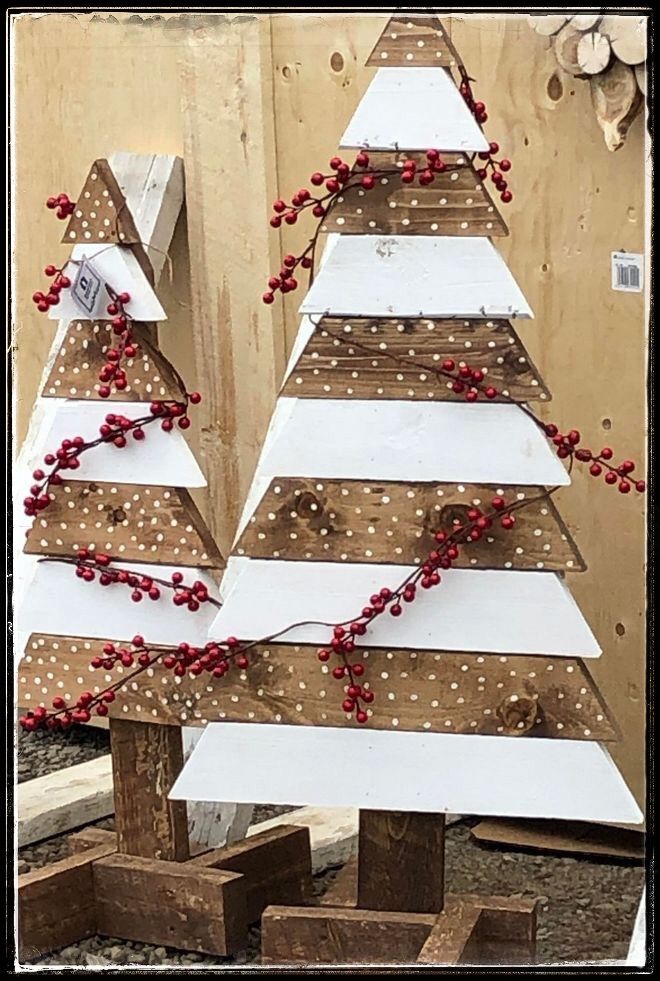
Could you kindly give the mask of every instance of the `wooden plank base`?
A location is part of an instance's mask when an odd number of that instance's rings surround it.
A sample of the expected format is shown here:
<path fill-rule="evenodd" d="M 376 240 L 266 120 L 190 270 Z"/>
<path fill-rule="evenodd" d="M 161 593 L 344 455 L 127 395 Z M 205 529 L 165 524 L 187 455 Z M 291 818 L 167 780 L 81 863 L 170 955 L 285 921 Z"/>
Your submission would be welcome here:
<path fill-rule="evenodd" d="M 116 833 L 89 827 L 68 837 L 71 856 L 47 868 L 19 877 L 19 928 L 21 960 L 31 959 L 94 934 L 100 934 L 225 956 L 246 946 L 248 923 L 258 921 L 265 908 L 272 903 L 304 903 L 311 900 L 312 868 L 309 828 L 289 825 L 269 828 L 232 845 L 206 851 L 186 861 L 176 862 L 119 854 Z"/>
<path fill-rule="evenodd" d="M 353 858 L 345 865 L 320 901 L 320 910 L 274 906 L 267 908 L 262 919 L 262 954 L 264 963 L 310 963 L 343 964 L 349 963 L 410 964 L 416 963 L 452 965 L 463 964 L 491 965 L 504 964 L 534 964 L 535 954 L 537 902 L 532 899 L 516 899 L 470 895 L 448 896 L 441 914 L 422 914 L 357 909 L 358 858 Z"/>
<path fill-rule="evenodd" d="M 244 876 L 218 869 L 201 869 L 184 863 L 168 862 L 118 854 L 103 858 L 93 864 L 97 933 L 210 954 L 229 955 L 244 947 L 247 941 L 247 921 Z"/>

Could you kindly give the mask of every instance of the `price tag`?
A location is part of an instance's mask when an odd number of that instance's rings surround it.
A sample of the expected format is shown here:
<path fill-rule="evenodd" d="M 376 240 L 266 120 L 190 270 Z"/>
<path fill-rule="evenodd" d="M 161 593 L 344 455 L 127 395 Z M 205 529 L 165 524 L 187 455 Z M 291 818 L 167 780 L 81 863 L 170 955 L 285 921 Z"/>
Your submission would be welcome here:
<path fill-rule="evenodd" d="M 641 292 L 643 288 L 643 255 L 624 252 L 613 252 L 611 256 L 611 267 L 612 289 L 617 291 L 634 292 Z"/>
<path fill-rule="evenodd" d="M 87 258 L 83 257 L 79 265 L 76 277 L 71 290 L 72 297 L 77 306 L 84 312 L 89 319 L 93 319 L 103 313 L 104 298 L 103 287 L 104 283 Z"/>

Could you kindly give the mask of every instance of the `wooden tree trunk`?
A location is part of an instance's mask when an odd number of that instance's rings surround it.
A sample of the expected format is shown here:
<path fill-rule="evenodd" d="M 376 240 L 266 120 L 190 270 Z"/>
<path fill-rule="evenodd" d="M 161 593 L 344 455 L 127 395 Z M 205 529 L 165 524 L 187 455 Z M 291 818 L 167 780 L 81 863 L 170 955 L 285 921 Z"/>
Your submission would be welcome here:
<path fill-rule="evenodd" d="M 114 788 L 116 830 L 119 851 L 126 854 L 163 860 L 184 861 L 189 858 L 186 804 L 182 801 L 169 801 L 168 794 L 183 766 L 183 753 L 180 727 L 115 719 L 110 719 L 110 725 Z"/>
<path fill-rule="evenodd" d="M 445 816 L 437 814 L 360 810 L 358 857 L 358 907 L 362 909 L 425 913 L 441 913 L 444 903 L 444 858 Z"/>

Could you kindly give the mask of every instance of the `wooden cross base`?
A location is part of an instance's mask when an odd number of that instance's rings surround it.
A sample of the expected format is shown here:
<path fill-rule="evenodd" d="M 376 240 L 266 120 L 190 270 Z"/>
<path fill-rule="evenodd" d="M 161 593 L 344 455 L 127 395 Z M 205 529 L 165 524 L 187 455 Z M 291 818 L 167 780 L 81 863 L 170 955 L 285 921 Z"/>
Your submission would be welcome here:
<path fill-rule="evenodd" d="M 361 812 L 359 847 L 363 854 L 347 863 L 316 908 L 275 905 L 267 907 L 262 917 L 262 962 L 268 964 L 429 964 L 456 965 L 533 964 L 535 958 L 536 900 L 444 895 L 442 851 L 438 846 L 445 827 L 442 815 L 397 814 L 380 812 Z M 425 861 L 414 864 L 404 860 L 404 852 L 420 854 L 426 850 Z M 365 894 L 372 897 L 368 906 L 361 898 Z"/>
<path fill-rule="evenodd" d="M 22 962 L 96 934 L 210 954 L 231 955 L 247 945 L 248 925 L 258 921 L 264 909 L 271 903 L 302 904 L 311 898 L 311 851 L 308 827 L 280 826 L 226 846 L 190 856 L 185 802 L 168 800 L 169 791 L 183 764 L 180 727 L 110 719 L 116 833 L 91 828 L 69 837 L 71 855 L 54 864 L 18 877 L 18 916 L 19 958 Z"/>

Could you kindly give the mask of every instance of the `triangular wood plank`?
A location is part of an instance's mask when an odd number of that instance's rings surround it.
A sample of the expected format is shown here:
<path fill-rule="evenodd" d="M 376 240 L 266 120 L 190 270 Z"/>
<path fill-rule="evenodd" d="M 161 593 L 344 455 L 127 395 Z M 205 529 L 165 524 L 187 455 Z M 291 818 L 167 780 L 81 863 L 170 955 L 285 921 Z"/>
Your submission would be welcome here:
<path fill-rule="evenodd" d="M 106 361 L 105 352 L 115 345 L 117 340 L 108 321 L 74 320 L 69 325 L 42 391 L 44 397 L 99 399 L 99 373 Z M 176 375 L 168 361 L 162 356 L 152 342 L 153 330 L 148 324 L 137 323 L 131 328 L 139 351 L 134 358 L 125 359 L 122 363 L 127 375 L 128 386 L 122 391 L 113 388 L 111 396 L 103 401 L 170 400 L 181 400 L 182 394 Z"/>
<path fill-rule="evenodd" d="M 402 617 L 377 617 L 369 627 L 369 639 L 374 645 L 416 649 L 528 654 L 576 657 L 600 657 L 601 649 L 563 579 L 557 573 L 542 571 L 456 569 L 447 570 L 436 590 L 419 590 L 413 605 L 405 604 Z M 212 625 L 215 636 L 233 635 L 253 640 L 279 633 L 287 624 L 294 624 L 283 639 L 288 643 L 327 644 L 330 624 L 345 623 L 355 616 L 372 594 L 385 586 L 394 590 L 415 567 L 379 564 L 248 559 L 234 556 L 229 558 L 222 586 L 223 604 Z M 268 596 L 268 602 L 258 602 L 258 598 Z"/>
<path fill-rule="evenodd" d="M 337 316 L 507 318 L 533 318 L 532 311 L 506 263 L 489 238 L 483 236 L 403 235 L 364 235 L 339 235 L 336 243 L 322 265 L 299 309 L 299 313 Z"/>
<path fill-rule="evenodd" d="M 372 190 L 366 191 L 358 184 L 345 188 L 321 225 L 322 231 L 346 234 L 421 234 L 506 236 L 509 230 L 471 162 L 461 155 L 446 155 L 447 171 L 436 174 L 432 186 L 402 183 L 399 173 L 406 158 L 415 158 L 423 165 L 420 155 L 373 153 L 369 156 L 373 167 L 393 172 L 382 176 Z"/>
<path fill-rule="evenodd" d="M 97 551 L 108 553 L 124 562 L 152 562 L 190 567 L 220 569 L 224 567 L 224 562 L 200 513 L 187 490 L 183 488 L 71 480 L 53 488 L 51 504 L 48 509 L 36 517 L 28 535 L 24 550 L 28 553 L 56 556 L 74 556 L 76 551 L 73 546 L 88 547 L 93 542 Z"/>
<path fill-rule="evenodd" d="M 360 646 L 356 655 L 365 665 L 364 679 L 376 695 L 368 729 L 390 729 L 483 735 L 614 741 L 620 736 L 586 667 L 579 659 L 437 652 Z M 156 692 L 152 677 L 138 674 L 121 692 L 118 702 L 123 718 L 158 721 L 167 724 L 203 725 L 217 720 L 327 726 L 360 725 L 342 711 L 339 684 L 328 676 L 332 666 L 319 664 L 316 646 L 274 644 L 255 647 L 248 672 L 234 672 L 209 686 L 208 675 L 186 678 L 185 691 L 164 670 Z M 103 641 L 82 637 L 32 633 L 18 671 L 18 704 L 23 707 L 47 706 L 78 674 L 100 690 L 106 683 L 104 671 L 89 672 L 90 658 L 102 654 Z M 275 678 L 278 689 L 278 698 L 269 697 Z"/>
<path fill-rule="evenodd" d="M 413 400 L 427 402 L 436 400 L 465 402 L 464 394 L 453 392 L 450 380 L 434 372 L 446 358 L 483 370 L 488 380 L 500 394 L 492 401 L 501 402 L 509 399 L 550 401 L 551 396 L 513 326 L 506 320 L 351 318 L 322 317 L 281 389 L 283 395 L 300 398 Z"/>
<path fill-rule="evenodd" d="M 606 748 L 594 741 L 505 738 L 484 735 L 477 739 L 462 734 L 377 731 L 361 732 L 341 726 L 332 728 L 252 724 L 240 725 L 209 724 L 169 794 L 171 799 L 238 801 L 421 812 L 532 817 L 545 817 L 551 813 L 558 819 L 629 823 L 641 823 L 643 816 Z M 292 761 L 292 765 L 282 767 L 282 760 Z"/>
<path fill-rule="evenodd" d="M 341 148 L 364 148 L 374 150 L 426 151 L 431 148 L 444 152 L 487 151 L 489 144 L 449 73 L 443 67 L 433 67 L 379 68 L 359 104 L 340 141 Z"/>
<path fill-rule="evenodd" d="M 107 160 L 98 158 L 93 164 L 83 188 L 76 202 L 76 206 L 64 233 L 62 241 L 70 244 L 93 243 L 130 245 L 140 243 L 140 237 L 116 178 Z"/>
<path fill-rule="evenodd" d="M 480 540 L 462 548 L 457 568 L 568 571 L 585 571 L 585 563 L 553 503 L 542 487 L 500 487 L 486 485 L 358 481 L 279 477 L 272 482 L 238 542 L 234 552 L 251 558 L 419 565 L 435 547 L 434 532 L 454 530 L 457 523 L 466 522 L 470 506 L 486 508 L 494 496 L 503 491 L 507 499 L 531 502 L 517 513 L 515 534 L 502 528 L 496 520 Z"/>
<path fill-rule="evenodd" d="M 393 16 L 388 22 L 365 64 L 369 67 L 441 67 L 455 70 L 462 62 L 447 32 L 438 18 L 433 15 L 411 15 L 401 13 Z"/>

